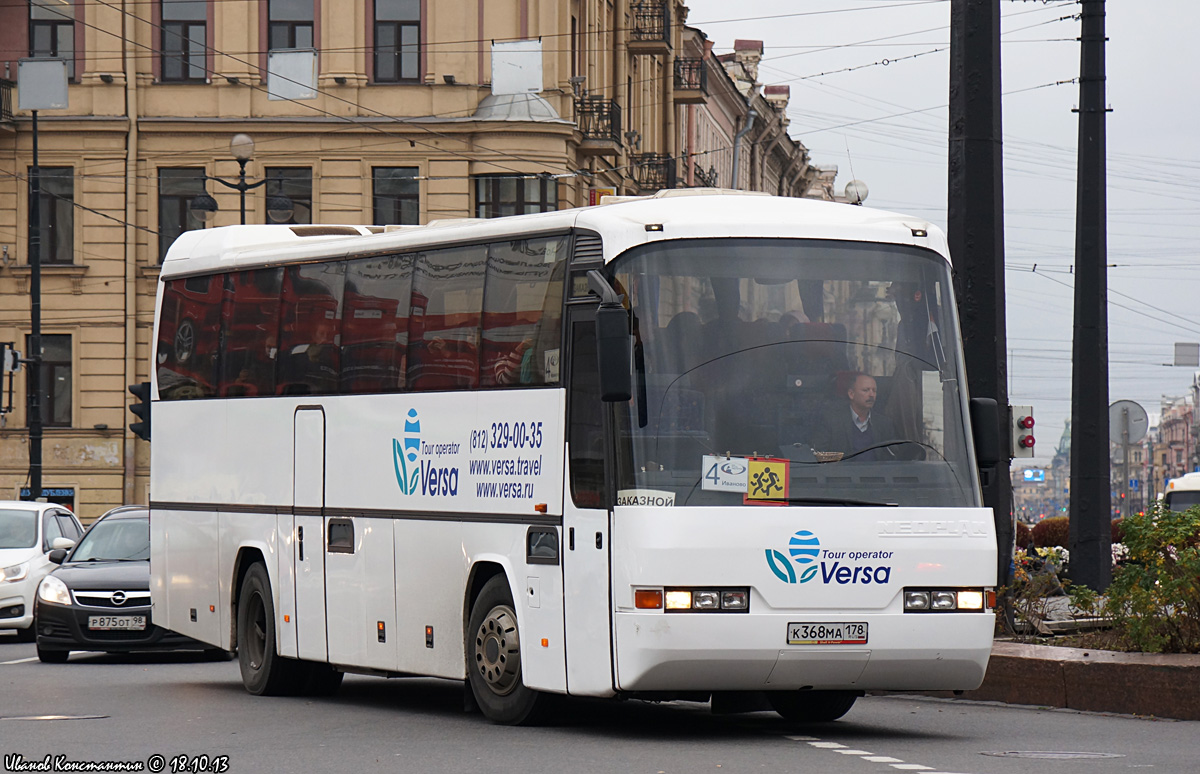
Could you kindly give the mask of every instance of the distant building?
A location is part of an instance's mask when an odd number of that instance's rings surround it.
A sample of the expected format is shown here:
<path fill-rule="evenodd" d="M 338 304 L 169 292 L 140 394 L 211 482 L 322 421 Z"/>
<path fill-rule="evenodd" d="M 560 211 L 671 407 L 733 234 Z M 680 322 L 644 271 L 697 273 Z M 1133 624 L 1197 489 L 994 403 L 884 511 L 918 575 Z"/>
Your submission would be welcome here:
<path fill-rule="evenodd" d="M 351 3 L 285 0 L 107 3 L 96 0 L 33 0 L 0 6 L 0 52 L 7 80 L 0 80 L 0 228 L 4 259 L 0 267 L 0 338 L 24 351 L 29 330 L 29 239 L 34 227 L 41 236 L 46 488 L 89 520 L 113 505 L 148 501 L 149 446 L 129 434 L 126 385 L 148 379 L 154 297 L 161 260 L 180 232 L 239 222 L 241 196 L 227 185 L 240 178 L 230 139 L 239 132 L 253 136 L 253 154 L 244 162 L 246 222 L 325 223 L 417 224 L 440 218 L 489 217 L 588 205 L 606 194 L 640 194 L 685 185 L 735 187 L 794 197 L 808 195 L 819 174 L 803 144 L 787 135 L 789 88 L 759 83 L 762 41 L 735 41 L 733 54 L 717 59 L 704 32 L 686 25 L 687 7 L 677 0 L 538 2 L 515 0 Z M 13 111 L 18 60 L 32 56 L 62 57 L 69 65 L 69 108 L 39 112 L 40 221 L 31 229 L 28 182 L 33 148 L 30 115 Z M 17 497 L 28 471 L 26 379 L 16 379 L 15 410 L 0 428 L 0 497 Z M 533 91 L 505 92 L 492 50 L 525 40 L 541 73 Z M 316 74 L 312 98 L 271 99 L 269 94 L 303 85 L 267 72 L 288 56 Z M 738 180 L 733 179 L 733 143 L 753 110 L 758 115 L 739 146 Z M 514 71 L 534 73 L 526 57 Z M 205 194 L 210 208 L 192 207 Z"/>

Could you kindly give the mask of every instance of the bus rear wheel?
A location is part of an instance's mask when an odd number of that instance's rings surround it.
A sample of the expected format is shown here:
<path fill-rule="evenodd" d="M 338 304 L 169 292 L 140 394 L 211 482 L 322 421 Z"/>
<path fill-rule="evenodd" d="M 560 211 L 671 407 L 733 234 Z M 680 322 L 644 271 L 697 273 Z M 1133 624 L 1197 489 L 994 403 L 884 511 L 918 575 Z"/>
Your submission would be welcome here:
<path fill-rule="evenodd" d="M 861 692 L 855 691 L 807 691 L 767 692 L 767 698 L 772 708 L 786 720 L 801 723 L 830 722 L 841 718 L 851 709 Z"/>
<path fill-rule="evenodd" d="M 269 578 L 265 567 L 260 563 L 255 563 L 247 571 L 239 597 L 237 628 L 239 666 L 245 689 L 253 695 L 285 695 L 295 690 L 297 676 L 294 662 L 278 655 L 274 608 Z"/>
<path fill-rule="evenodd" d="M 471 690 L 483 714 L 496 724 L 521 725 L 537 722 L 548 698 L 524 686 L 521 675 L 521 645 L 519 628 L 511 594 L 505 576 L 499 575 L 487 581 L 473 605 L 467 631 L 466 666 Z"/>

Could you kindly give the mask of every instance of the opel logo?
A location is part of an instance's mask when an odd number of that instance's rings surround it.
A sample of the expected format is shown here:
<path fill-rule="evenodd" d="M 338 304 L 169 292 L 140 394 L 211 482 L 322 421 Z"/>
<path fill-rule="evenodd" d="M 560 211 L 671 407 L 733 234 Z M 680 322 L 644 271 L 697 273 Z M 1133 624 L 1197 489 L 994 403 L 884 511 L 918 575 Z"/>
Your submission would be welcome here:
<path fill-rule="evenodd" d="M 125 592 L 121 590 L 119 590 L 112 593 L 111 600 L 114 606 L 121 606 L 126 602 L 127 596 Z"/>

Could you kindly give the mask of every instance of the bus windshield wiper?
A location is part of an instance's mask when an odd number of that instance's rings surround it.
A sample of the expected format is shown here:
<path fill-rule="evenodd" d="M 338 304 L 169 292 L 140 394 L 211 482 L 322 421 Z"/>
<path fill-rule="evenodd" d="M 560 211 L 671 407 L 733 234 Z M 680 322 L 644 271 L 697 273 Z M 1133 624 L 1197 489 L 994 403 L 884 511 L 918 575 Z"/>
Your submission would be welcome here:
<path fill-rule="evenodd" d="M 881 502 L 866 500 L 847 498 L 813 497 L 791 497 L 781 501 L 791 505 L 831 505 L 849 507 L 859 506 L 874 507 L 898 507 L 898 503 L 892 502 Z"/>

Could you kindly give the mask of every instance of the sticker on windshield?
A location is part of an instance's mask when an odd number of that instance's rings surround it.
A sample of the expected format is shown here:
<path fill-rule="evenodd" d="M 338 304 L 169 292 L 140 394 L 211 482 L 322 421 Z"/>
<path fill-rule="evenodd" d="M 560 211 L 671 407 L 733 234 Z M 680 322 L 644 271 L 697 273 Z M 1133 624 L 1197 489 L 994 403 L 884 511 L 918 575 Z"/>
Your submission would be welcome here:
<path fill-rule="evenodd" d="M 717 455 L 703 455 L 702 460 L 702 486 L 704 490 L 727 491 L 747 493 L 748 487 L 749 459 L 740 457 L 729 457 Z"/>
<path fill-rule="evenodd" d="M 789 490 L 789 463 L 788 459 L 766 458 L 749 458 L 747 471 L 748 483 L 744 500 L 746 504 L 783 503 L 787 501 Z"/>
<path fill-rule="evenodd" d="M 624 489 L 617 492 L 617 506 L 646 506 L 669 507 L 674 506 L 676 497 L 675 492 L 649 489 Z"/>

